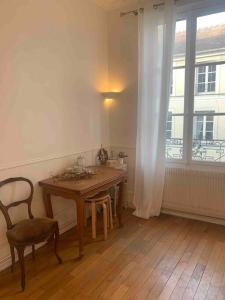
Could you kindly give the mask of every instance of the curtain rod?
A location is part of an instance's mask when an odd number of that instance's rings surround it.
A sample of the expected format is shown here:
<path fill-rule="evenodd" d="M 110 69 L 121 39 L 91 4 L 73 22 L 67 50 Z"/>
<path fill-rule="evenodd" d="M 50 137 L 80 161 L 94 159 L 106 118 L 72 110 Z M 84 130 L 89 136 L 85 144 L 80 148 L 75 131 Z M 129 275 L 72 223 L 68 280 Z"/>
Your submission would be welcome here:
<path fill-rule="evenodd" d="M 132 11 L 122 12 L 120 13 L 120 17 L 123 17 L 127 15 L 132 15 L 136 16 L 140 13 L 143 13 L 144 12 L 144 8 L 139 8 L 141 9 L 130 10 Z M 155 9 L 159 9 L 157 8 L 165 5 L 165 2 L 160 2 L 162 3 L 154 4 L 153 3 L 153 8 Z M 175 4 L 180 0 L 174 0 Z"/>
<path fill-rule="evenodd" d="M 127 15 L 132 15 L 136 16 L 140 13 L 143 13 L 144 12 L 144 8 L 138 8 L 140 9 L 130 10 L 132 11 L 122 12 L 120 13 L 120 17 L 123 17 Z"/>
<path fill-rule="evenodd" d="M 160 2 L 162 3 L 154 4 L 153 3 L 153 8 L 156 9 L 161 6 L 164 6 L 165 4 L 165 2 Z M 176 4 L 176 3 L 180 0 L 174 0 L 175 6 Z"/>

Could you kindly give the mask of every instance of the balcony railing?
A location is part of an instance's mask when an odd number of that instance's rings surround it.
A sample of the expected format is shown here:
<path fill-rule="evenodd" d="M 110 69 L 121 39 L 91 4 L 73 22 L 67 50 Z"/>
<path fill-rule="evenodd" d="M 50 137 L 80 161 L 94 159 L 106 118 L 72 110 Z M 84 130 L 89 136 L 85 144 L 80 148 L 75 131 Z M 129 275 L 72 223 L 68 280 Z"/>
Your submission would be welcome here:
<path fill-rule="evenodd" d="M 183 139 L 179 138 L 169 138 L 171 139 L 166 139 L 166 158 L 169 159 L 182 159 L 183 155 Z"/>
<path fill-rule="evenodd" d="M 202 161 L 223 162 L 225 162 L 225 140 L 217 140 L 219 139 L 209 140 L 193 139 L 192 148 L 192 158 L 193 160 Z M 169 159 L 182 159 L 183 157 L 183 139 L 179 138 L 172 138 L 166 140 L 166 158 Z"/>

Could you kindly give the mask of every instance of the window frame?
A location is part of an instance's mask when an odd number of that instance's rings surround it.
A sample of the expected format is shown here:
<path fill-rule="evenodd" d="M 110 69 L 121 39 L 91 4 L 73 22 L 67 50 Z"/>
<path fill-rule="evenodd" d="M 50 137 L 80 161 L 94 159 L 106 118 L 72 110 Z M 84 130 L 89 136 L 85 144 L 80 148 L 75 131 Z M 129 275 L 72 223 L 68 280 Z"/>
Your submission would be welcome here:
<path fill-rule="evenodd" d="M 172 68 L 171 76 L 170 91 L 170 96 L 174 96 L 175 94 L 174 89 L 175 91 L 174 87 L 176 86 L 174 72 L 174 68 Z"/>
<path fill-rule="evenodd" d="M 225 168 L 225 162 L 201 161 L 193 160 L 192 155 L 193 127 L 193 118 L 199 114 L 194 112 L 194 100 L 196 93 L 196 84 L 195 80 L 196 66 L 203 65 L 203 64 L 196 64 L 195 60 L 196 50 L 197 19 L 199 17 L 216 13 L 225 12 L 225 4 L 220 4 L 213 7 L 207 7 L 203 4 L 196 8 L 191 6 L 189 9 L 183 10 L 178 7 L 178 11 L 176 21 L 186 20 L 186 47 L 185 70 L 185 81 L 184 104 L 184 114 L 180 114 L 184 116 L 183 125 L 183 159 L 166 158 L 167 166 L 175 166 L 177 167 L 184 166 L 188 168 L 201 168 L 206 169 L 213 166 L 217 168 Z M 225 116 L 225 113 L 208 113 L 203 116 Z M 218 73 L 218 65 L 225 63 L 220 61 L 212 64 L 216 64 L 216 73 Z M 216 77 L 216 83 L 215 92 L 210 92 L 205 94 L 212 94 L 217 93 L 217 89 L 218 83 Z M 208 63 L 204 65 L 208 65 L 211 63 Z"/>

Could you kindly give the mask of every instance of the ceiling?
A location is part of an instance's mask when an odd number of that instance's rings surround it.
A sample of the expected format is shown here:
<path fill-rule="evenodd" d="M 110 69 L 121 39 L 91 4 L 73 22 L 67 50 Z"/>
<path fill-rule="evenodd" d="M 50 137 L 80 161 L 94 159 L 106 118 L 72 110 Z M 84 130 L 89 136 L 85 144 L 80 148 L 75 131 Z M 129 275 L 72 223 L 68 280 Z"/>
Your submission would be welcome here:
<path fill-rule="evenodd" d="M 122 8 L 126 7 L 130 5 L 137 5 L 138 1 L 139 0 L 90 0 L 92 1 L 101 7 L 108 11 Z"/>

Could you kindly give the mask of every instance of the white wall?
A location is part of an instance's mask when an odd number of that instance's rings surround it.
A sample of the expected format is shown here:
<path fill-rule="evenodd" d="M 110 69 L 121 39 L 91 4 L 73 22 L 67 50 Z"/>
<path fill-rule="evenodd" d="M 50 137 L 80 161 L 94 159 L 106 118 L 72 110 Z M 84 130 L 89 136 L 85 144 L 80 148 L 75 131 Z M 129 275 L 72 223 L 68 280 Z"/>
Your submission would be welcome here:
<path fill-rule="evenodd" d="M 109 13 L 109 83 L 111 90 L 116 89 L 121 90 L 122 94 L 115 101 L 109 111 L 110 121 L 110 141 L 112 148 L 115 152 L 124 151 L 128 154 L 128 202 L 131 203 L 133 194 L 134 175 L 135 159 L 136 137 L 136 124 L 137 104 L 138 82 L 138 18 L 133 16 L 120 17 L 120 10 L 116 10 Z M 123 9 L 124 11 L 136 8 L 136 6 L 130 6 Z"/>
<path fill-rule="evenodd" d="M 117 89 L 123 92 L 110 111 L 110 139 L 111 145 L 116 146 L 134 147 L 136 144 L 136 110 L 138 74 L 138 18 L 133 16 L 120 17 L 120 9 L 109 13 L 109 84 L 111 89 Z"/>
<path fill-rule="evenodd" d="M 108 122 L 108 114 L 105 110 L 99 91 L 106 89 L 108 72 L 107 15 L 104 11 L 89 1 L 75 0 L 1 0 L 0 5 L 0 106 L 0 126 L 1 130 L 0 147 L 0 180 L 15 176 L 24 176 L 29 178 L 35 183 L 35 192 L 33 204 L 33 211 L 36 216 L 44 215 L 42 199 L 37 182 L 62 169 L 75 159 L 76 153 L 85 152 L 87 163 L 93 163 L 95 159 L 95 154 L 101 143 L 105 145 L 109 145 Z M 55 201 L 54 209 L 62 231 L 75 223 L 74 209 L 71 201 L 65 202 Z M 6 225 L 1 213 L 0 216 L 0 268 L 8 265 L 9 250 L 5 236 Z M 22 215 L 21 211 L 12 214 L 14 218 L 18 218 Z M 3 200 L 4 194 L 0 192 L 0 199 Z"/>
<path fill-rule="evenodd" d="M 107 37 L 106 14 L 100 9 L 86 1 L 60 0 L 41 0 L 37 1 L 27 0 L 2 0 L 0 6 L 0 39 L 1 43 L 0 74 L 1 87 L 0 91 L 1 111 L 0 127 L 1 131 L 0 166 L 10 165 L 38 158 L 44 158 L 50 155 L 58 155 L 95 148 L 102 142 L 107 142 L 107 132 L 103 131 L 102 123 L 105 118 L 100 97 L 98 93 L 107 83 Z"/>

